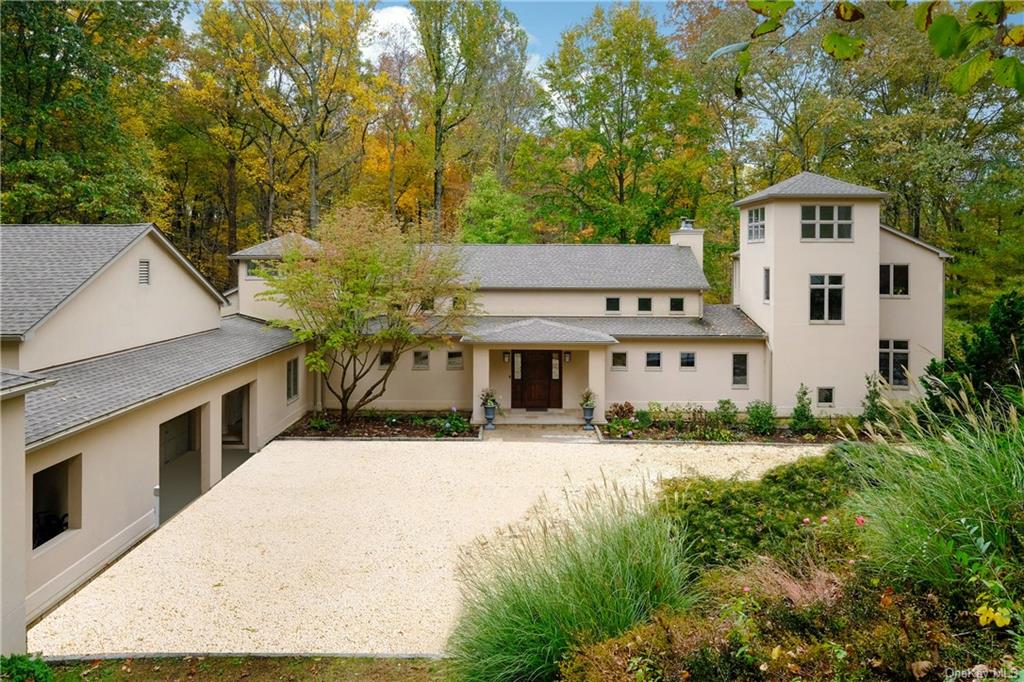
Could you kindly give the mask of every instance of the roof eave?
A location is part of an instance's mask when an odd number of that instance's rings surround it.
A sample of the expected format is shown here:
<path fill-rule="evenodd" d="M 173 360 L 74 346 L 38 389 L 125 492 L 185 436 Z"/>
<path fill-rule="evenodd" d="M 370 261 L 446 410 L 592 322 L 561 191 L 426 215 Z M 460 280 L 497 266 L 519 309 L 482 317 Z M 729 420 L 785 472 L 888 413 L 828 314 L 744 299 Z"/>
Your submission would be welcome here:
<path fill-rule="evenodd" d="M 841 201 L 846 200 L 881 200 L 888 197 L 890 193 L 877 190 L 870 193 L 866 192 L 858 194 L 837 194 L 833 193 L 823 194 L 784 194 L 752 195 L 732 203 L 732 207 L 741 207 L 749 205 L 774 201 L 829 200 Z"/>

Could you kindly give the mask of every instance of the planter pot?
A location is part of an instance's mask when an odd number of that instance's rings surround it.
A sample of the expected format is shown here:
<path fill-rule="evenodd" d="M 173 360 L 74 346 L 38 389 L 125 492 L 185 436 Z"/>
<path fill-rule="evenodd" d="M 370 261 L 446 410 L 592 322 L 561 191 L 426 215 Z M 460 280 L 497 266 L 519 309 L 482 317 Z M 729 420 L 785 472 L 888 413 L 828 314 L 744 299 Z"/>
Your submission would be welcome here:
<path fill-rule="evenodd" d="M 592 406 L 589 407 L 585 406 L 583 408 L 583 416 L 585 421 L 584 430 L 594 430 L 595 426 L 591 423 L 594 415 L 594 407 Z"/>
<path fill-rule="evenodd" d="M 495 426 L 493 422 L 496 412 L 496 406 L 491 405 L 484 406 L 485 417 L 487 422 L 484 427 L 485 430 L 494 430 Z"/>

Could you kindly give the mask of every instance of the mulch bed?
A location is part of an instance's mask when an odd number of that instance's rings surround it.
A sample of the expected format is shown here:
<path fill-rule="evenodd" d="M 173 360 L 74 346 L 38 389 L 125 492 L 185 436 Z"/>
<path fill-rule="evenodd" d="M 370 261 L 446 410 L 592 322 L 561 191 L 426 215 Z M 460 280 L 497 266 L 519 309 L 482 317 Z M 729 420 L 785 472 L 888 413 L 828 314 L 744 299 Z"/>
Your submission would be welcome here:
<path fill-rule="evenodd" d="M 841 440 L 834 431 L 826 431 L 825 433 L 807 436 L 794 434 L 786 430 L 780 430 L 771 435 L 764 436 L 733 428 L 731 439 L 727 441 L 721 440 L 707 440 L 701 442 L 745 442 L 770 444 L 775 443 L 808 444 L 834 444 Z M 607 432 L 607 428 L 603 426 L 602 435 L 604 439 L 618 441 L 643 440 L 664 441 L 685 441 L 692 442 L 696 440 L 691 433 L 670 428 L 661 428 L 652 426 L 645 428 L 636 427 L 632 430 L 633 438 L 613 436 Z M 846 440 L 852 439 L 847 435 Z"/>
<path fill-rule="evenodd" d="M 281 437 L 336 438 L 422 438 L 457 439 L 476 438 L 478 429 L 474 426 L 460 436 L 439 436 L 436 428 L 426 423 L 431 418 L 444 418 L 452 413 L 446 412 L 414 413 L 368 413 L 355 416 L 346 424 L 341 423 L 339 411 L 329 410 L 325 413 L 332 424 L 328 430 L 313 428 L 309 422 L 317 416 L 311 412 L 283 433 Z M 468 422 L 470 413 L 459 413 Z"/>

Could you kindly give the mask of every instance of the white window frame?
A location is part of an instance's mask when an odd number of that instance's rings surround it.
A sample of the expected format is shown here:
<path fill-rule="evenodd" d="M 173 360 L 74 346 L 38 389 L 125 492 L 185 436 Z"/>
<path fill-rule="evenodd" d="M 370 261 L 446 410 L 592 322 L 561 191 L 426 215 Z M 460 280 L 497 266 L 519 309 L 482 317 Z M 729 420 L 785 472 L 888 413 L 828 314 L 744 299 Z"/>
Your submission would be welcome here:
<path fill-rule="evenodd" d="M 810 324 L 845 324 L 845 274 L 834 273 L 828 274 L 814 273 L 809 276 L 808 305 L 808 317 Z M 829 292 L 835 289 L 840 290 L 840 319 L 829 319 Z M 823 319 L 813 319 L 813 306 L 811 299 L 815 290 L 823 290 L 824 296 Z M 841 281 L 838 285 L 830 282 L 833 277 L 841 277 Z M 814 277 L 822 277 L 824 281 L 820 284 L 814 283 Z"/>
<path fill-rule="evenodd" d="M 763 270 L 762 287 L 763 303 L 769 304 L 771 300 L 771 268 L 765 266 Z"/>
<path fill-rule="evenodd" d="M 413 352 L 412 369 L 416 371 L 425 371 L 430 369 L 430 350 L 414 350 Z M 419 357 L 425 357 L 425 363 L 420 363 L 417 361 Z"/>
<path fill-rule="evenodd" d="M 286 400 L 289 404 L 299 398 L 299 358 L 297 357 L 288 360 L 286 364 Z"/>
<path fill-rule="evenodd" d="M 747 209 L 747 243 L 762 243 L 765 239 L 765 206 Z"/>
<path fill-rule="evenodd" d="M 879 280 L 880 288 L 879 294 L 881 298 L 906 299 L 910 298 L 910 263 L 884 263 L 880 265 L 880 276 Z M 907 267 L 907 291 L 903 294 L 899 294 L 893 293 L 895 286 L 895 267 Z M 888 289 L 889 293 L 881 293 L 881 274 L 882 268 L 886 268 Z"/>
<path fill-rule="evenodd" d="M 749 374 L 750 370 L 749 357 L 749 353 L 733 353 L 730 367 L 731 371 L 731 387 L 734 389 L 749 389 Z M 736 359 L 741 356 L 744 357 L 745 368 L 744 383 L 737 383 L 736 378 Z"/>
<path fill-rule="evenodd" d="M 834 386 L 822 386 L 820 387 L 816 387 L 815 397 L 817 406 L 822 407 L 835 407 L 835 394 L 836 390 Z M 831 391 L 831 401 L 822 401 L 821 391 Z"/>
<path fill-rule="evenodd" d="M 805 204 L 800 206 L 800 242 L 835 242 L 852 242 L 854 225 L 853 214 L 853 206 L 846 204 Z M 839 237 L 839 224 L 849 225 L 850 231 L 849 237 Z M 832 225 L 832 237 L 821 237 L 821 231 L 822 225 Z M 813 226 L 814 237 L 804 237 L 804 226 Z M 849 209 L 849 219 L 839 219 L 839 209 Z M 832 209 L 832 219 L 821 217 L 823 208 Z M 804 217 L 805 209 L 813 208 L 814 219 Z"/>
<path fill-rule="evenodd" d="M 681 351 L 679 354 L 679 370 L 682 371 L 690 371 L 688 372 L 696 371 L 697 367 L 697 353 L 694 351 Z M 683 355 L 691 355 L 693 358 L 693 366 L 684 366 L 683 361 Z"/>
<path fill-rule="evenodd" d="M 617 296 L 609 296 L 605 298 L 605 315 L 621 315 L 621 297 Z M 612 310 L 608 307 L 611 301 L 616 301 L 616 309 Z"/>
<path fill-rule="evenodd" d="M 138 259 L 138 284 L 141 286 L 150 286 L 151 282 L 151 262 L 149 258 Z"/>
<path fill-rule="evenodd" d="M 645 371 L 662 371 L 662 353 L 659 351 L 647 351 L 645 354 Z M 650 363 L 652 356 L 656 356 L 657 365 L 651 365 Z"/>
<path fill-rule="evenodd" d="M 459 371 L 464 369 L 464 358 L 463 351 L 447 351 L 446 362 L 446 369 L 450 371 Z M 457 360 L 458 361 L 453 363 L 453 360 Z"/>
<path fill-rule="evenodd" d="M 647 296 L 642 296 L 637 298 L 637 311 L 638 315 L 653 315 L 653 297 Z M 649 310 L 641 310 L 641 301 L 645 300 L 649 302 Z"/>
<path fill-rule="evenodd" d="M 895 390 L 910 390 L 910 385 L 910 350 L 909 339 L 880 339 L 879 344 L 879 375 Z M 896 359 L 897 354 L 906 355 L 906 363 L 903 367 L 903 379 L 904 383 L 896 384 L 893 380 L 897 366 Z M 884 372 L 882 366 L 882 358 L 884 354 L 886 367 Z M 903 347 L 897 348 L 896 344 L 903 344 Z"/>
<path fill-rule="evenodd" d="M 686 307 L 686 300 L 685 296 L 674 296 L 669 298 L 669 315 L 684 315 Z M 672 303 L 677 300 L 680 301 L 681 309 L 679 310 L 672 310 Z"/>
<path fill-rule="evenodd" d="M 612 351 L 610 358 L 610 369 L 613 371 L 628 371 L 628 353 L 625 351 Z M 615 360 L 616 356 L 621 356 L 624 360 L 624 364 L 620 366 L 615 365 Z"/>

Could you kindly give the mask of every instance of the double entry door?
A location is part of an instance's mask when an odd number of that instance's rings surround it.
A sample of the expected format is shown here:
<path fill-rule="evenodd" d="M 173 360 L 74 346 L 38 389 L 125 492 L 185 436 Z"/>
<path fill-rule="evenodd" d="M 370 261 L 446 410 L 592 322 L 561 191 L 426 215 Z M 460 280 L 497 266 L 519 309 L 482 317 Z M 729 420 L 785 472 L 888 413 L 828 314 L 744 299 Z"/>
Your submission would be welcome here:
<path fill-rule="evenodd" d="M 512 407 L 530 409 L 562 408 L 562 357 L 560 351 L 530 350 L 512 350 Z"/>

